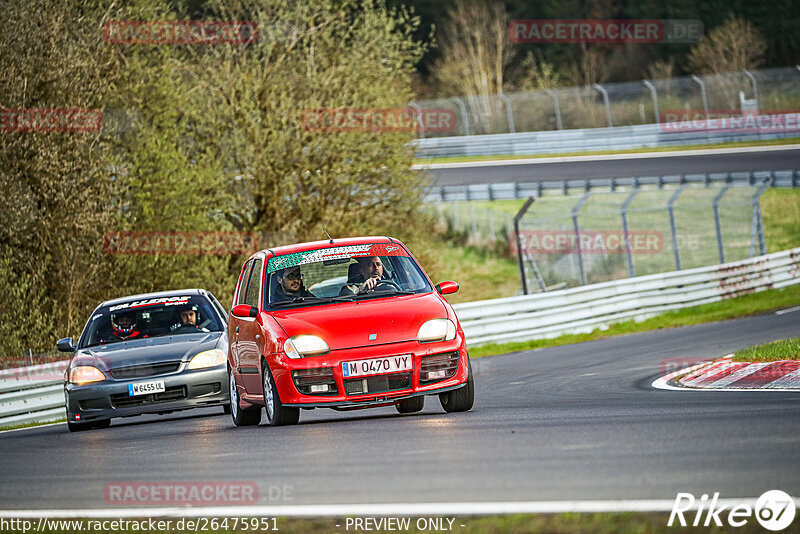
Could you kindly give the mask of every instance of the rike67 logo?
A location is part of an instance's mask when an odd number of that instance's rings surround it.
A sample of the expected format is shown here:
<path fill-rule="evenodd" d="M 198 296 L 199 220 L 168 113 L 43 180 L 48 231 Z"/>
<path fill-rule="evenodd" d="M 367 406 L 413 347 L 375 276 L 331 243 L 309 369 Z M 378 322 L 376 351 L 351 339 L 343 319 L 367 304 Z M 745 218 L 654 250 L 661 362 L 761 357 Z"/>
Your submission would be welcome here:
<path fill-rule="evenodd" d="M 683 527 L 690 525 L 696 527 L 701 526 L 708 527 L 712 525 L 723 528 L 725 520 L 730 527 L 740 527 L 746 525 L 753 516 L 763 528 L 772 531 L 782 531 L 792 524 L 796 513 L 796 505 L 794 499 L 786 493 L 780 490 L 770 490 L 761 495 L 757 500 L 754 507 L 747 503 L 737 503 L 730 499 L 724 503 L 720 501 L 718 492 L 714 493 L 710 501 L 708 495 L 704 493 L 698 501 L 691 493 L 678 493 L 673 506 L 667 525 L 671 527 L 676 523 Z"/>

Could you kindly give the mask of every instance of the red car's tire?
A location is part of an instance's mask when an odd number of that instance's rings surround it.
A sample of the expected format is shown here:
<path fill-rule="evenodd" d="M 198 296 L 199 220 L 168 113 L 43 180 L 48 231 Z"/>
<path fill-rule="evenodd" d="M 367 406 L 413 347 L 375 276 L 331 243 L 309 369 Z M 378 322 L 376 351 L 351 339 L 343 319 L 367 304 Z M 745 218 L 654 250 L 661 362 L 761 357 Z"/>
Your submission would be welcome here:
<path fill-rule="evenodd" d="M 403 401 L 395 405 L 395 407 L 399 413 L 412 413 L 421 411 L 424 407 L 425 397 L 422 395 L 410 398 Z"/>
<path fill-rule="evenodd" d="M 262 376 L 263 392 L 268 424 L 271 426 L 281 426 L 298 424 L 299 419 L 300 409 L 295 407 L 287 407 L 283 405 L 280 399 L 274 379 L 267 363 L 262 360 Z"/>
<path fill-rule="evenodd" d="M 242 409 L 239 404 L 239 398 L 235 378 L 231 370 L 229 370 L 230 411 L 234 425 L 238 427 L 243 426 L 251 426 L 258 425 L 261 421 L 261 407 L 253 407 L 246 409 Z"/>
<path fill-rule="evenodd" d="M 468 362 L 468 379 L 466 385 L 456 390 L 445 393 L 439 395 L 440 402 L 444 410 L 449 413 L 467 411 L 471 409 L 474 403 L 474 387 L 473 374 L 471 368 L 471 363 Z"/>

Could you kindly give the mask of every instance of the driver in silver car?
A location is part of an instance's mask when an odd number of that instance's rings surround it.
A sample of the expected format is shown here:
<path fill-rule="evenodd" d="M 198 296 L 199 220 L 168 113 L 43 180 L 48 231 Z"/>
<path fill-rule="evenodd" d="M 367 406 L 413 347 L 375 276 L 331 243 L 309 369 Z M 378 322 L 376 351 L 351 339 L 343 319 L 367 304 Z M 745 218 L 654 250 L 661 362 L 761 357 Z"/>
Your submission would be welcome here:
<path fill-rule="evenodd" d="M 368 257 L 358 258 L 355 267 L 356 274 L 348 279 L 346 285 L 341 288 L 340 295 L 350 295 L 372 290 L 385 278 L 384 268 L 380 258 L 376 256 Z"/>

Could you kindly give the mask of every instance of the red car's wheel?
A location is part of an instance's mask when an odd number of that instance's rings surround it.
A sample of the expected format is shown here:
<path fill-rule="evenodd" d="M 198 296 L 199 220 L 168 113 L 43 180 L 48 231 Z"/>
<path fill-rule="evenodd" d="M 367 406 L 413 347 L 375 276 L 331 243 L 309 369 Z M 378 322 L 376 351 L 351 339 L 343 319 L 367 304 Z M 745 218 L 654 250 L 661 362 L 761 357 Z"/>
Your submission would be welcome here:
<path fill-rule="evenodd" d="M 263 370 L 262 372 L 264 397 L 268 423 L 272 426 L 294 425 L 299 422 L 300 408 L 289 407 L 283 406 L 281 401 L 273 378 L 266 361 L 262 361 Z"/>
<path fill-rule="evenodd" d="M 395 405 L 396 408 L 399 413 L 412 413 L 421 411 L 424 407 L 425 397 L 421 395 L 403 401 Z"/>
<path fill-rule="evenodd" d="M 474 389 L 473 374 L 471 368 L 471 363 L 468 362 L 468 379 L 466 385 L 456 390 L 440 394 L 439 396 L 442 407 L 447 413 L 456 412 L 467 411 L 471 409 L 474 403 Z"/>
<path fill-rule="evenodd" d="M 261 407 L 254 407 L 247 409 L 242 409 L 239 404 L 239 398 L 235 378 L 231 370 L 229 370 L 230 407 L 230 412 L 235 426 L 251 426 L 258 425 L 261 421 Z"/>

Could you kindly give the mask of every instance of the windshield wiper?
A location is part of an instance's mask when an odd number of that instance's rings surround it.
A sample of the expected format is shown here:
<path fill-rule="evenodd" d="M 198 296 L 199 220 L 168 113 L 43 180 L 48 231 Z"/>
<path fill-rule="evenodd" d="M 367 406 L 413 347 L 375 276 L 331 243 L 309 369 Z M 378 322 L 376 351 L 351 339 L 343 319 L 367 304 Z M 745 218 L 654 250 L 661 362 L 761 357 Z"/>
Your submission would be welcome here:
<path fill-rule="evenodd" d="M 355 299 L 368 298 L 375 298 L 388 296 L 405 295 L 411 295 L 416 293 L 412 291 L 402 290 L 382 290 L 380 291 L 376 291 L 360 292 L 354 296 Z"/>
<path fill-rule="evenodd" d="M 274 302 L 269 304 L 270 308 L 273 308 L 305 303 L 322 303 L 333 302 L 350 301 L 354 300 L 354 296 L 338 296 L 334 297 L 296 297 L 291 300 Z"/>

